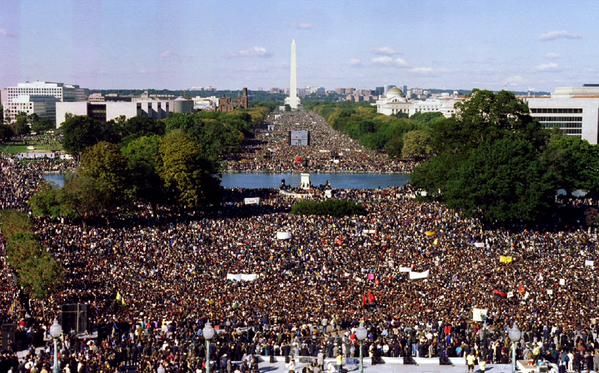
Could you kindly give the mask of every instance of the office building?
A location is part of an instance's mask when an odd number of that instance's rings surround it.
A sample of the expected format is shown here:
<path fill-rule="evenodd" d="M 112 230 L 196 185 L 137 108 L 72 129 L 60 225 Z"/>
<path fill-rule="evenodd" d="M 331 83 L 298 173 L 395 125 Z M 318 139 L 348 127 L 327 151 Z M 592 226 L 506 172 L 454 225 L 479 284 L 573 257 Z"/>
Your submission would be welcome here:
<path fill-rule="evenodd" d="M 165 100 L 143 96 L 131 98 L 129 101 L 96 101 L 62 102 L 56 103 L 56 122 L 58 128 L 65 121 L 68 115 L 87 116 L 91 117 L 101 122 L 105 122 L 122 118 L 127 119 L 139 116 L 145 116 L 154 119 L 164 119 L 174 113 L 188 113 L 193 112 L 193 100 L 188 100 L 181 97 L 173 100 Z"/>
<path fill-rule="evenodd" d="M 76 85 L 62 83 L 39 81 L 32 82 L 19 83 L 14 87 L 8 87 L 4 89 L 3 97 L 4 101 L 4 117 L 5 123 L 13 123 L 16 119 L 17 114 L 21 112 L 28 114 L 36 114 L 42 118 L 47 118 L 54 121 L 56 108 L 54 103 L 59 102 L 71 102 L 87 100 L 87 90 L 83 89 Z"/>
<path fill-rule="evenodd" d="M 589 84 L 582 87 L 566 87 L 556 88 L 554 92 L 549 96 L 533 97 L 521 97 L 527 103 L 530 109 L 531 116 L 535 118 L 546 128 L 551 129 L 556 128 L 570 136 L 575 136 L 586 140 L 592 144 L 597 144 L 599 140 L 599 86 Z"/>

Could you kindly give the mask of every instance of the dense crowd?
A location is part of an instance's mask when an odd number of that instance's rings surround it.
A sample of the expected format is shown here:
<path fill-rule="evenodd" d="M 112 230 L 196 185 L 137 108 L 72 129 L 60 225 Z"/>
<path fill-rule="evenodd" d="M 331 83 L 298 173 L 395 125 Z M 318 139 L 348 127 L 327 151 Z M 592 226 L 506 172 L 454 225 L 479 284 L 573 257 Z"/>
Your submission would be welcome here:
<path fill-rule="evenodd" d="M 348 172 L 352 173 L 369 172 L 395 173 L 412 171 L 415 162 L 398 160 L 391 158 L 387 155 L 366 149 L 350 137 L 331 128 L 320 115 L 310 112 L 301 112 L 275 113 L 271 114 L 267 117 L 265 129 L 257 130 L 254 138 L 245 143 L 242 153 L 227 162 L 227 169 L 232 172 L 278 172 L 282 173 L 295 172 Z M 289 131 L 309 131 L 309 145 L 289 145 Z"/>
<path fill-rule="evenodd" d="M 59 290 L 43 301 L 33 301 L 11 310 L 15 297 L 1 296 L 0 312 L 17 322 L 20 335 L 27 341 L 40 340 L 63 303 L 89 303 L 90 322 L 99 333 L 94 342 L 66 336 L 61 343 L 62 368 L 66 371 L 118 371 L 132 365 L 140 371 L 178 372 L 204 370 L 205 349 L 200 330 L 209 319 L 218 331 L 210 350 L 214 367 L 223 371 L 256 371 L 254 355 L 312 356 L 317 357 L 358 356 L 359 347 L 354 330 L 362 320 L 369 329 L 364 352 L 374 358 L 389 356 L 452 357 L 473 353 L 482 361 L 506 364 L 510 359 L 510 343 L 507 330 L 516 321 L 523 332 L 517 355 L 571 366 L 599 366 L 599 324 L 597 318 L 599 275 L 594 267 L 599 243 L 597 230 L 577 228 L 553 231 L 485 229 L 476 219 L 468 219 L 438 203 L 416 201 L 414 191 L 408 188 L 377 190 L 334 190 L 334 198 L 349 199 L 365 205 L 368 215 L 339 218 L 290 215 L 288 211 L 294 200 L 273 190 L 228 192 L 224 209 L 217 214 L 188 218 L 160 218 L 149 207 L 138 219 L 111 225 L 86 225 L 43 219 L 36 220 L 36 233 L 43 244 L 65 268 L 65 280 Z M 40 167 L 2 160 L 2 201 L 5 207 L 25 208 L 25 200 L 40 179 Z M 50 364 L 51 347 L 21 358 L 21 371 Z M 14 279 L 3 269 L 0 286 L 7 293 L 15 290 Z M 242 197 L 261 197 L 260 206 L 244 206 Z M 487 310 L 482 322 L 473 321 L 473 309 Z M 0 355 L 0 364 L 13 364 L 14 354 Z M 323 192 L 314 190 L 315 198 L 324 198 Z"/>

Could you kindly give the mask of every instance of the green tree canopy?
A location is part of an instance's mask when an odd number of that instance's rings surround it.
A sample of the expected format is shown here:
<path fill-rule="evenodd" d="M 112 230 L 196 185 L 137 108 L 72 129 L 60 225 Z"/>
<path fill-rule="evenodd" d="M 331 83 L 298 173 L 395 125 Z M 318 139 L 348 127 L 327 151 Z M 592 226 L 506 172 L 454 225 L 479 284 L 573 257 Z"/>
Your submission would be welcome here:
<path fill-rule="evenodd" d="M 216 166 L 203 153 L 199 145 L 192 137 L 182 130 L 174 130 L 166 134 L 161 142 L 160 147 L 161 162 L 160 175 L 167 189 L 177 196 L 177 200 L 185 207 L 192 209 L 203 207 L 210 203 L 217 201 L 220 196 L 220 181 L 216 174 Z"/>
<path fill-rule="evenodd" d="M 517 223 L 535 224 L 550 216 L 555 209 L 554 198 L 558 188 L 572 189 L 581 188 L 597 193 L 598 184 L 599 154 L 596 146 L 582 140 L 565 136 L 560 133 L 552 134 L 530 118 L 527 105 L 508 92 L 474 91 L 472 97 L 459 105 L 456 117 L 448 120 L 433 123 L 431 127 L 431 144 L 434 157 L 415 169 L 411 182 L 417 187 L 426 190 L 429 196 L 443 200 L 452 208 L 459 209 L 472 216 L 479 216 L 488 222 L 506 225 Z"/>
<path fill-rule="evenodd" d="M 131 141 L 122 148 L 122 152 L 127 160 L 129 172 L 129 180 L 134 189 L 134 194 L 140 199 L 152 202 L 156 202 L 162 200 L 164 196 L 163 184 L 159 174 L 162 162 L 160 151 L 160 147 L 161 137 L 157 135 L 138 137 Z"/>
<path fill-rule="evenodd" d="M 402 158 L 407 159 L 423 159 L 429 157 L 432 153 L 432 138 L 430 132 L 425 130 L 415 130 L 406 133 L 403 138 Z"/>
<path fill-rule="evenodd" d="M 117 120 L 112 123 L 115 131 L 123 143 L 126 143 L 133 139 L 144 136 L 157 135 L 164 135 L 166 126 L 163 122 L 155 120 L 146 116 L 138 116 L 123 120 Z"/>
<path fill-rule="evenodd" d="M 63 148 L 69 153 L 77 157 L 86 149 L 102 141 L 111 142 L 118 142 L 118 137 L 111 124 L 102 123 L 92 118 L 85 116 L 71 116 L 62 124 L 61 129 L 63 136 Z"/>
<path fill-rule="evenodd" d="M 33 233 L 31 223 L 26 215 L 22 213 L 14 211 L 2 211 L 0 214 L 0 230 L 6 242 L 7 257 L 7 261 L 10 267 L 16 272 L 19 285 L 23 287 L 31 296 L 40 299 L 46 298 L 51 291 L 60 285 L 63 277 L 63 271 L 60 265 L 52 256 L 48 251 L 44 250 Z"/>

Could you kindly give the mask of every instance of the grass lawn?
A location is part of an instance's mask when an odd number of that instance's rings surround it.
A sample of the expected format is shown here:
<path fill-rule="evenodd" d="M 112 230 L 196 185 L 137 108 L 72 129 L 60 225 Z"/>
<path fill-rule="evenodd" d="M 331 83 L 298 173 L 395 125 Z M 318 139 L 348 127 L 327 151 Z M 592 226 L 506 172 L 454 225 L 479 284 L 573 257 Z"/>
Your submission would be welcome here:
<path fill-rule="evenodd" d="M 55 144 L 47 145 L 49 144 L 39 145 L 34 144 L 32 145 L 15 145 L 11 144 L 9 145 L 0 145 L 0 153 L 17 154 L 26 152 L 37 151 L 59 151 L 63 149 L 59 144 Z M 33 146 L 35 150 L 28 150 L 27 147 L 29 146 Z"/>

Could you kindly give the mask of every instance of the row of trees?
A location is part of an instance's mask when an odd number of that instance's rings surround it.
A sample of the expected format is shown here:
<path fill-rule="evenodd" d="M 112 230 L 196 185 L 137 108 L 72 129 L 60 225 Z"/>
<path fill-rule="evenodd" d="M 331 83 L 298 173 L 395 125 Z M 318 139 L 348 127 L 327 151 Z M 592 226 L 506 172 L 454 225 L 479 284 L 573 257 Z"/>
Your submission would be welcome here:
<path fill-rule="evenodd" d="M 0 213 L 0 231 L 6 243 L 7 256 L 7 260 L 10 267 L 17 275 L 19 285 L 27 291 L 29 295 L 40 299 L 45 297 L 56 287 L 61 283 L 63 271 L 59 263 L 53 258 L 51 254 L 44 250 L 33 233 L 31 222 L 27 215 L 19 212 L 5 210 Z"/>
<path fill-rule="evenodd" d="M 342 132 L 357 140 L 365 147 L 379 151 L 383 151 L 396 158 L 411 159 L 422 159 L 430 156 L 432 150 L 431 145 L 431 131 L 434 124 L 445 119 L 440 113 L 419 113 L 410 118 L 398 118 L 394 116 L 387 116 L 376 113 L 376 107 L 346 103 L 337 103 L 335 104 L 318 104 L 308 105 L 309 109 L 321 115 L 333 128 Z"/>
<path fill-rule="evenodd" d="M 314 215 L 339 217 L 355 215 L 366 215 L 366 209 L 361 205 L 351 201 L 345 200 L 327 199 L 329 200 L 321 201 L 306 200 L 295 203 L 292 207 L 291 213 L 297 215 Z"/>
<path fill-rule="evenodd" d="M 556 219 L 556 190 L 563 189 L 570 193 L 578 189 L 587 191 L 592 195 L 599 194 L 599 147 L 579 138 L 564 135 L 557 131 L 546 130 L 530 116 L 528 106 L 509 92 L 503 91 L 496 93 L 476 90 L 469 99 L 458 105 L 456 117 L 435 122 L 431 127 L 430 135 L 431 159 L 416 168 L 412 176 L 412 184 L 427 191 L 428 196 L 446 202 L 449 207 L 461 210 L 470 216 L 479 216 L 488 223 L 506 225 L 534 224 Z"/>
<path fill-rule="evenodd" d="M 0 124 L 0 142 L 8 141 L 16 136 L 21 136 L 30 134 L 32 132 L 39 133 L 43 133 L 51 129 L 55 129 L 53 123 L 49 120 L 44 118 L 40 118 L 36 113 L 28 115 L 25 113 L 18 113 L 15 123 L 9 125 L 7 124 Z"/>
<path fill-rule="evenodd" d="M 218 203 L 221 193 L 219 172 L 221 159 L 227 154 L 237 152 L 254 125 L 262 122 L 269 110 L 264 108 L 256 108 L 250 111 L 229 113 L 208 113 L 178 114 L 161 121 L 143 117 L 137 117 L 112 123 L 101 123 L 91 118 L 77 116 L 68 118 L 62 126 L 63 148 L 80 160 L 80 167 L 62 189 L 46 186 L 32 198 L 30 204 L 35 215 L 86 219 L 105 215 L 113 209 L 127 206 L 136 201 L 151 203 L 168 203 L 188 209 L 197 209 Z"/>

